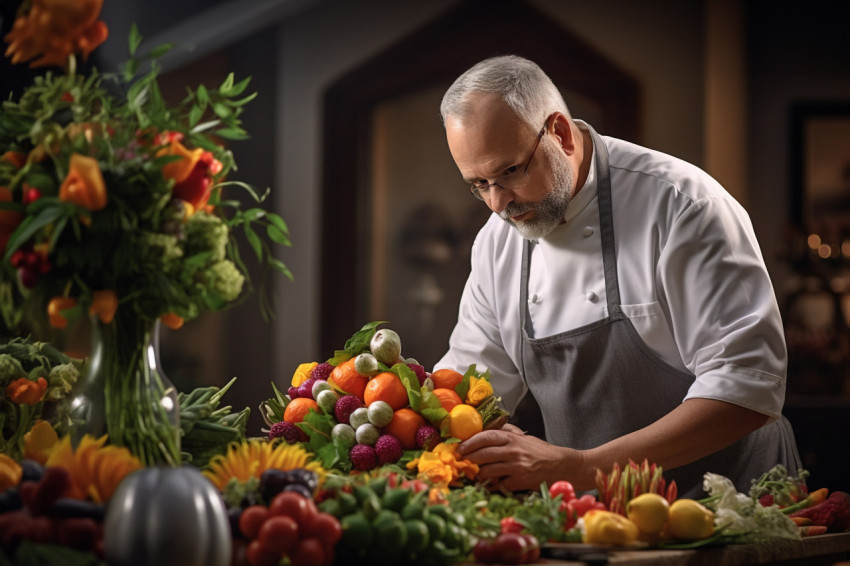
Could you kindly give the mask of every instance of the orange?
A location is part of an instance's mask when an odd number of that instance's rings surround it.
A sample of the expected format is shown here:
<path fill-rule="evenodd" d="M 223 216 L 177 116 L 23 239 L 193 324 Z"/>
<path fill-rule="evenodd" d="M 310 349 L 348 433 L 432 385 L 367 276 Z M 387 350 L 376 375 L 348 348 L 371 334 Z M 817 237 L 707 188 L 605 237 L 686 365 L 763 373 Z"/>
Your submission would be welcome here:
<path fill-rule="evenodd" d="M 458 394 L 452 389 L 440 388 L 433 389 L 433 394 L 438 398 L 443 408 L 447 411 L 451 412 L 454 407 L 462 403 L 462 400 Z"/>
<path fill-rule="evenodd" d="M 455 390 L 456 385 L 460 384 L 463 378 L 463 374 L 451 369 L 445 368 L 434 371 L 430 376 L 435 389 L 441 388 Z"/>
<path fill-rule="evenodd" d="M 403 448 L 407 450 L 416 449 L 416 433 L 418 429 L 426 423 L 423 417 L 408 407 L 397 410 L 394 414 L 390 424 L 383 428 L 383 432 L 391 434 L 400 440 Z"/>
<path fill-rule="evenodd" d="M 364 401 L 367 406 L 374 402 L 379 400 L 387 402 L 391 406 L 394 411 L 398 410 L 408 405 L 408 395 L 407 390 L 397 375 L 389 372 L 382 372 L 370 379 L 366 386 L 364 393 Z"/>
<path fill-rule="evenodd" d="M 354 395 L 363 400 L 366 386 L 369 380 L 369 378 L 358 373 L 354 368 L 355 357 L 350 359 L 336 366 L 329 376 L 328 381 L 333 387 L 346 393 Z"/>
<path fill-rule="evenodd" d="M 462 440 L 466 440 L 479 432 L 483 431 L 483 420 L 479 412 L 473 406 L 466 404 L 460 404 L 451 410 L 448 417 L 449 421 L 449 431 L 451 436 Z"/>
<path fill-rule="evenodd" d="M 319 406 L 313 399 L 305 398 L 296 398 L 289 403 L 284 411 L 283 420 L 287 422 L 294 423 L 302 422 L 311 409 L 320 412 Z"/>

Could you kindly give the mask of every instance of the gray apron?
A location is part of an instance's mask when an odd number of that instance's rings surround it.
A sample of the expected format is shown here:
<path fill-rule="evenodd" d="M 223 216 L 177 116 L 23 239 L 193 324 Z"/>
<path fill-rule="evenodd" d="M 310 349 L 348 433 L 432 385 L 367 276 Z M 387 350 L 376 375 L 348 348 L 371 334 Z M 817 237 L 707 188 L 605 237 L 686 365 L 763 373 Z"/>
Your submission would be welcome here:
<path fill-rule="evenodd" d="M 526 431 L 553 444 L 578 449 L 589 449 L 652 424 L 682 403 L 695 376 L 670 366 L 645 344 L 620 307 L 607 147 L 596 132 L 588 126 L 595 148 L 602 249 L 608 313 L 606 318 L 566 332 L 538 339 L 531 339 L 527 302 L 531 241 L 525 241 L 522 262 L 520 304 L 522 331 L 522 374 L 527 390 L 510 421 Z M 681 497 L 703 497 L 703 474 L 711 472 L 728 477 L 740 492 L 747 493 L 752 481 L 776 464 L 784 464 L 790 473 L 796 473 L 801 465 L 790 423 L 783 416 L 780 420 L 758 429 L 727 448 L 687 465 L 663 472 L 666 481 L 675 480 Z M 644 458 L 636 453 L 632 458 L 639 463 Z"/>

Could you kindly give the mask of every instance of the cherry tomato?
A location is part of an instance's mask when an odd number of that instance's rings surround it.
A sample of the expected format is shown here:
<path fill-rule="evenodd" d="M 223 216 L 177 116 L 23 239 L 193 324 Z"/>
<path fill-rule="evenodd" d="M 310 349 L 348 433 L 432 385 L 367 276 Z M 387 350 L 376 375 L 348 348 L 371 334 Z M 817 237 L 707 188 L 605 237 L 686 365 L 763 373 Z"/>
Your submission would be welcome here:
<path fill-rule="evenodd" d="M 325 550 L 321 541 L 315 538 L 307 538 L 299 541 L 292 552 L 289 555 L 292 566 L 315 566 L 322 565 L 326 562 Z"/>
<path fill-rule="evenodd" d="M 254 505 L 248 507 L 243 510 L 239 518 L 239 529 L 245 538 L 251 540 L 256 538 L 261 526 L 268 516 L 268 509 L 260 505 Z"/>
<path fill-rule="evenodd" d="M 324 512 L 318 512 L 309 523 L 301 524 L 302 529 L 301 538 L 317 538 L 326 546 L 334 546 L 340 539 L 342 535 L 342 529 L 339 520 L 331 514 Z"/>
<path fill-rule="evenodd" d="M 299 529 L 298 525 L 293 518 L 286 516 L 279 515 L 269 517 L 261 526 L 256 540 L 267 550 L 278 554 L 279 556 L 289 551 L 295 544 L 298 539 L 299 533 Z"/>
<path fill-rule="evenodd" d="M 300 494 L 292 491 L 284 491 L 275 496 L 269 507 L 269 516 L 283 515 L 288 516 L 295 520 L 297 524 L 303 524 L 311 521 L 318 511 L 317 507 L 311 498 L 307 498 Z"/>
<path fill-rule="evenodd" d="M 574 500 L 569 503 L 573 511 L 575 511 L 577 517 L 582 517 L 589 509 L 605 509 L 605 505 L 602 503 L 597 501 L 595 497 L 591 494 L 586 494 Z"/>
<path fill-rule="evenodd" d="M 550 496 L 554 498 L 559 495 L 562 495 L 562 502 L 567 502 L 576 498 L 575 490 L 573 486 L 569 481 L 563 480 L 559 480 L 552 484 L 549 489 Z"/>
<path fill-rule="evenodd" d="M 248 563 L 252 566 L 276 566 L 280 561 L 282 555 L 271 552 L 263 547 L 258 540 L 253 540 L 248 545 L 246 552 L 246 556 Z"/>

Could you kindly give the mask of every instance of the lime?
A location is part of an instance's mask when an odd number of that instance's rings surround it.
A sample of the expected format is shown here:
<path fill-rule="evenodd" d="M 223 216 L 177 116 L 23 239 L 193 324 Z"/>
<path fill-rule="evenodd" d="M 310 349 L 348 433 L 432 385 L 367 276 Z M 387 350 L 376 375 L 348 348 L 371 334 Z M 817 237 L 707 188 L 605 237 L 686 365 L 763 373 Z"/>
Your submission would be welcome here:
<path fill-rule="evenodd" d="M 428 547 L 430 540 L 429 530 L 426 524 L 422 520 L 414 519 L 404 521 L 404 525 L 407 535 L 407 543 L 405 547 L 404 552 L 410 555 L 418 553 Z"/>
<path fill-rule="evenodd" d="M 423 516 L 423 521 L 426 525 L 429 531 L 430 537 L 432 541 L 440 541 L 445 537 L 447 525 L 445 520 L 438 515 L 427 513 Z"/>
<path fill-rule="evenodd" d="M 383 508 L 392 510 L 398 512 L 402 512 L 408 503 L 410 498 L 410 490 L 399 488 L 386 489 L 381 501 Z"/>
<path fill-rule="evenodd" d="M 342 540 L 350 547 L 355 550 L 364 550 L 371 547 L 373 539 L 373 529 L 369 522 L 363 514 L 358 512 L 353 514 L 347 515 L 341 519 L 342 535 Z"/>

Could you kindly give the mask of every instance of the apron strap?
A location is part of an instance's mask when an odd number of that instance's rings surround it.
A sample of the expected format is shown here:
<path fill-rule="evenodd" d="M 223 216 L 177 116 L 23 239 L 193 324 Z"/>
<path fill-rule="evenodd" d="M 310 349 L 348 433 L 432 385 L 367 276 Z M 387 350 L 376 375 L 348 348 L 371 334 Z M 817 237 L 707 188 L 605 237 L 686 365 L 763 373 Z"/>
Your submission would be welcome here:
<path fill-rule="evenodd" d="M 611 188 L 610 174 L 607 148 L 600 136 L 589 124 L 584 124 L 590 133 L 596 155 L 597 194 L 600 219 L 600 224 L 604 273 L 605 277 L 608 312 L 609 315 L 620 313 L 620 299 L 618 279 Z"/>

